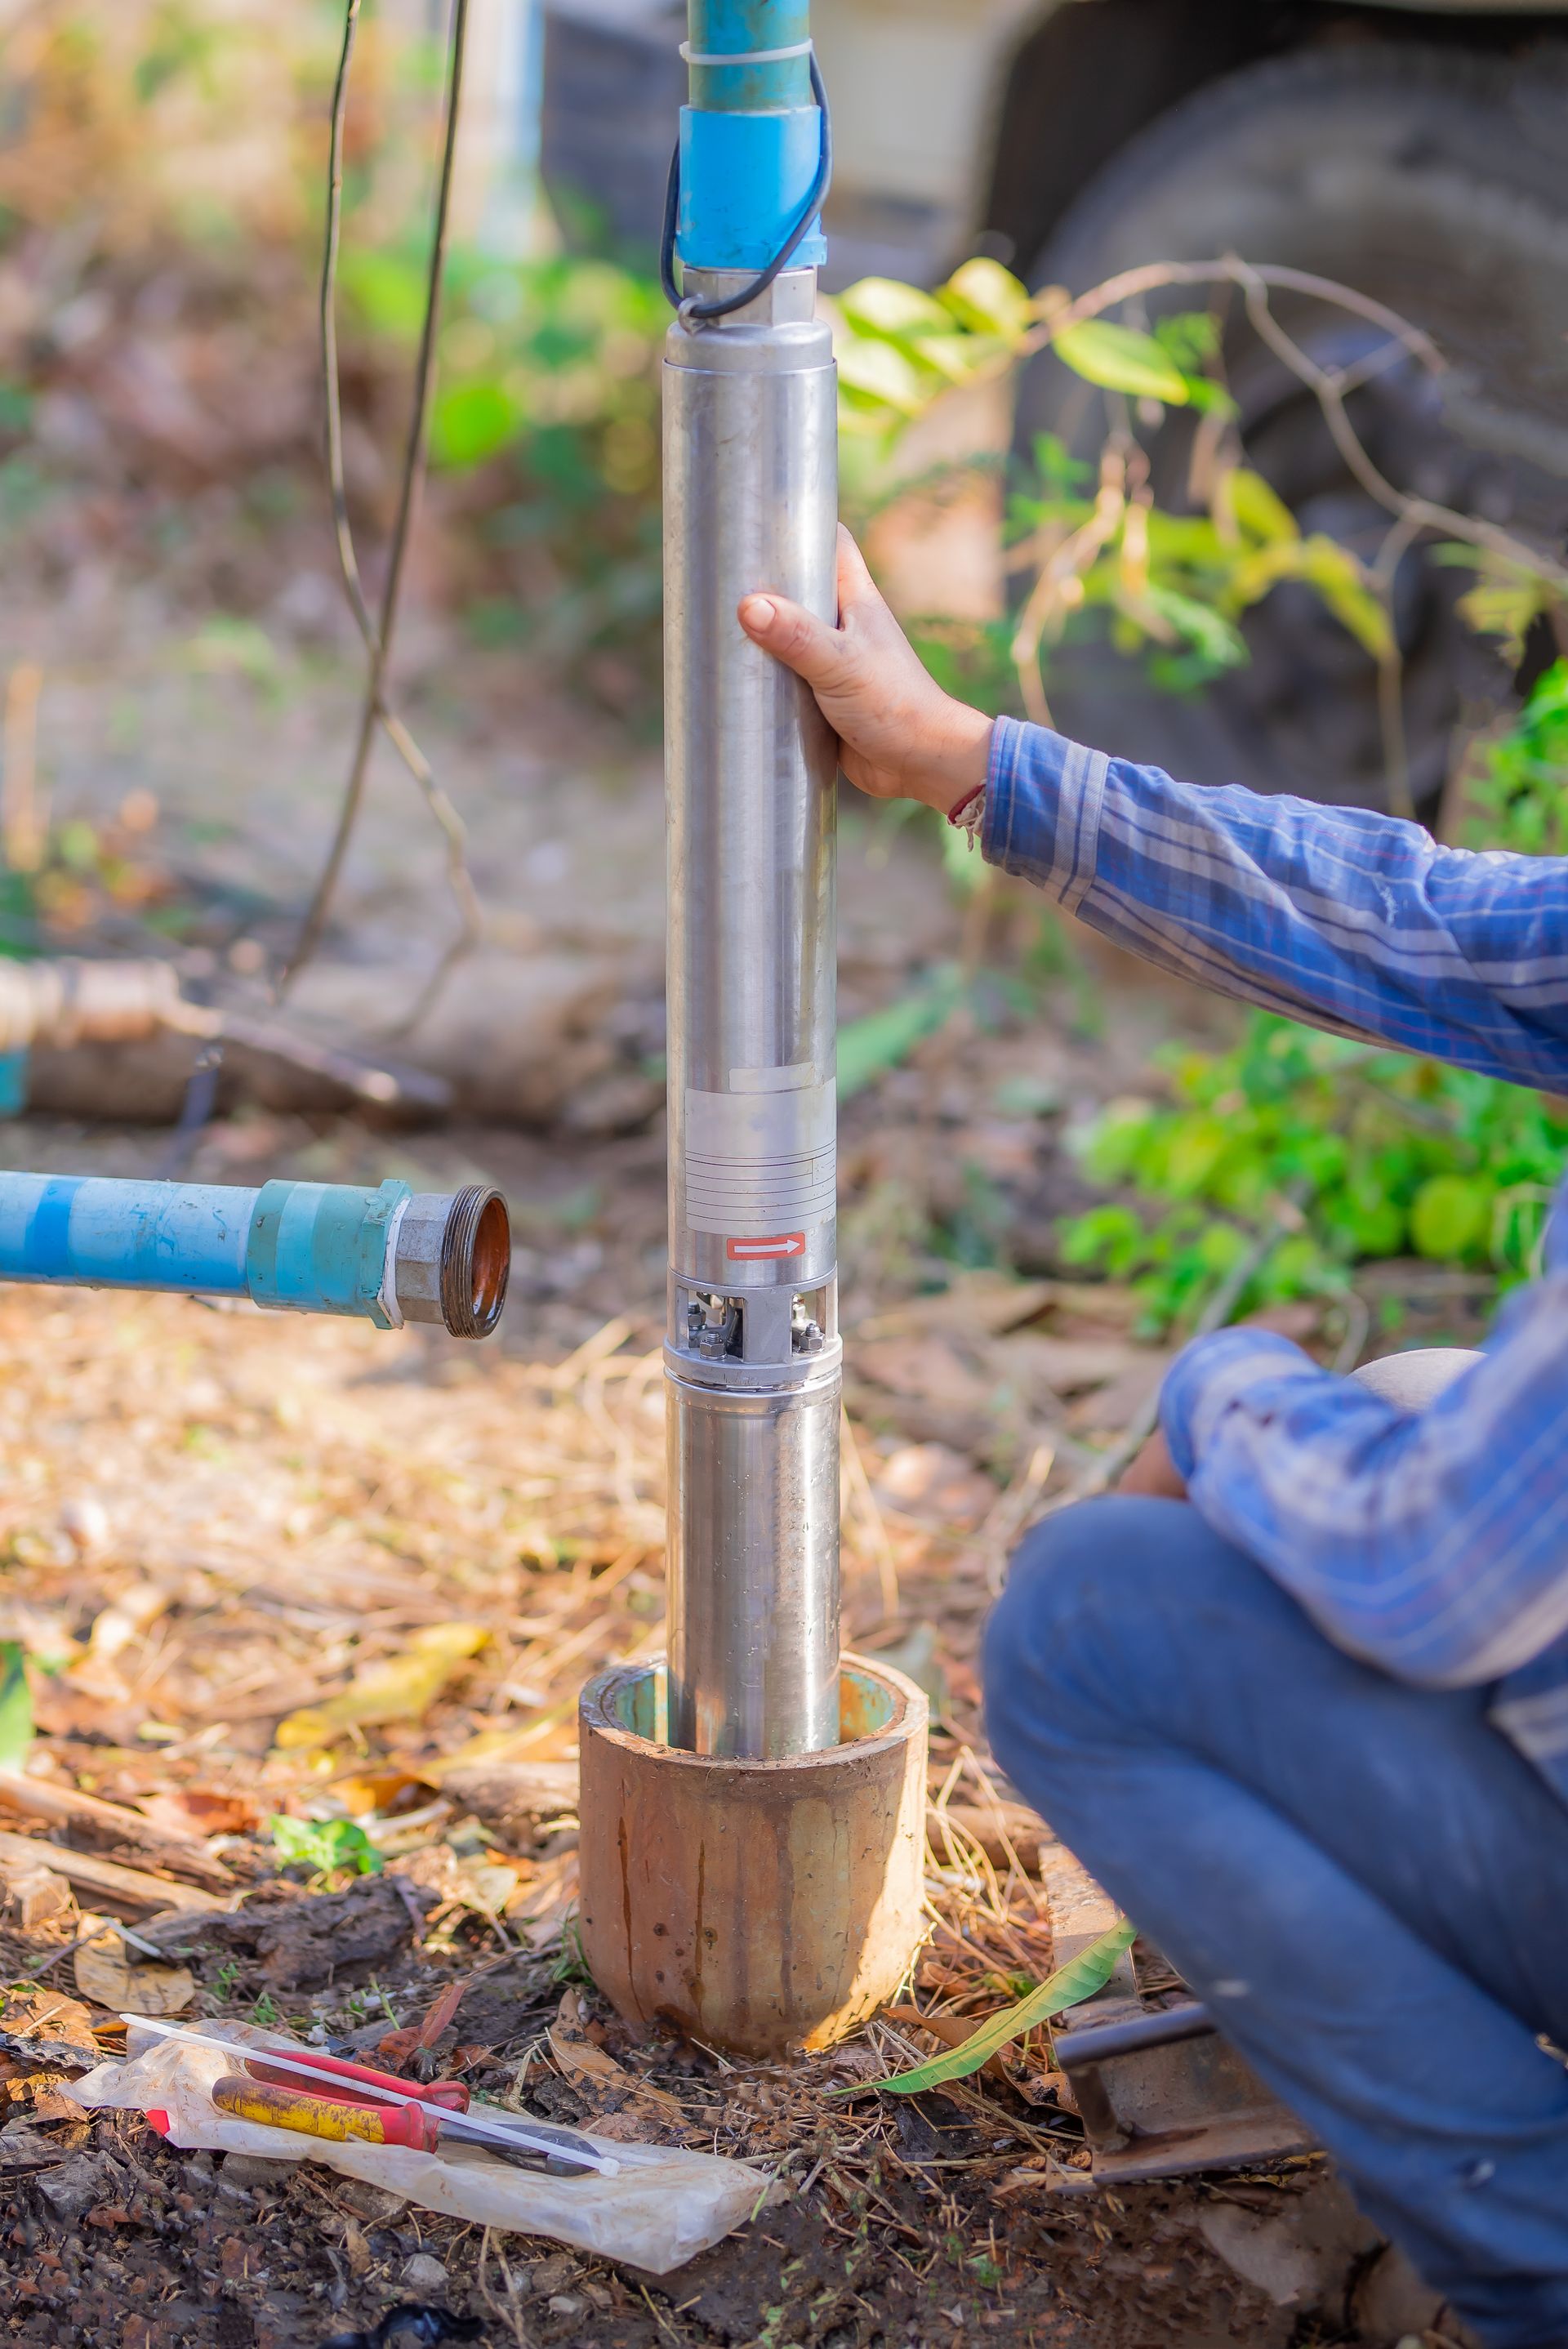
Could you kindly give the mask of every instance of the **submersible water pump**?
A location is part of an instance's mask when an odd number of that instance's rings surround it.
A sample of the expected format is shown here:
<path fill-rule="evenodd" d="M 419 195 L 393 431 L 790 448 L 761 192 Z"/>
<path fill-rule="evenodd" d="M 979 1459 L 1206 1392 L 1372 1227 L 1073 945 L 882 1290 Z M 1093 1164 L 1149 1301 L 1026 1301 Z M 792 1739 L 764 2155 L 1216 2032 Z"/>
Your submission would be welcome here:
<path fill-rule="evenodd" d="M 743 635 L 737 608 L 748 592 L 771 587 L 830 622 L 836 617 L 837 400 L 831 336 L 816 303 L 831 136 L 804 0 L 689 0 L 689 83 L 666 225 L 666 289 L 677 305 L 665 361 L 670 1268 L 667 1336 L 669 1632 L 667 1668 L 629 1667 L 601 1676 L 583 1695 L 583 1937 L 594 1977 L 624 2013 L 754 2055 L 827 2044 L 864 2020 L 897 1986 L 920 1936 L 926 1710 L 922 1693 L 895 1671 L 840 1654 L 840 1432 L 842 1401 L 836 1256 L 835 744 L 807 689 Z"/>

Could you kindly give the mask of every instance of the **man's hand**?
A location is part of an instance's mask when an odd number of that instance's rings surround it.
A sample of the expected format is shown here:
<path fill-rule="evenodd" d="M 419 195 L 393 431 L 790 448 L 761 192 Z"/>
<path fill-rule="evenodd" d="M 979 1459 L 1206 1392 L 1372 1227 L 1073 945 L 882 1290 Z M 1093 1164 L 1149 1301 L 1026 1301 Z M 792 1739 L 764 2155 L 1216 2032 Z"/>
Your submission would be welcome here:
<path fill-rule="evenodd" d="M 741 625 L 751 640 L 791 668 L 810 686 L 841 743 L 841 764 L 851 781 L 876 799 L 914 798 L 948 815 L 986 781 L 993 721 L 946 695 L 930 678 L 874 583 L 851 536 L 841 527 L 839 533 L 840 626 L 830 627 L 791 601 L 767 592 L 748 595 L 738 608 Z"/>
<path fill-rule="evenodd" d="M 1187 1486 L 1172 1461 L 1163 1433 L 1158 1431 L 1149 1438 L 1123 1475 L 1117 1489 L 1124 1495 L 1180 1500 L 1187 1499 Z"/>

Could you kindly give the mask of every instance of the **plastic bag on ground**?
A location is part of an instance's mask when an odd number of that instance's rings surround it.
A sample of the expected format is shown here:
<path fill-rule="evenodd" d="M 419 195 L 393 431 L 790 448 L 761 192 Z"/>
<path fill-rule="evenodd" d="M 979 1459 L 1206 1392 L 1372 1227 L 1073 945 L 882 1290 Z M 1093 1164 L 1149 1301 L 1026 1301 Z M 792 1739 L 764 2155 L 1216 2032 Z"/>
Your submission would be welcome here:
<path fill-rule="evenodd" d="M 583 2134 L 620 2165 L 616 2174 L 562 2178 L 519 2168 L 476 2148 L 457 2145 L 434 2155 L 367 2143 L 316 2139 L 240 2119 L 215 2109 L 210 2091 L 255 2044 L 233 2034 L 234 2053 L 169 2039 L 123 2061 L 104 2063 L 61 2091 L 88 2110 L 110 2108 L 167 2114 L 169 2141 L 178 2147 L 314 2161 L 403 2195 L 418 2205 L 484 2226 L 544 2235 L 578 2249 L 664 2275 L 715 2244 L 751 2215 L 770 2183 L 767 2173 L 747 2164 L 681 2148 L 630 2144 Z M 208 2033 L 227 2036 L 221 2025 L 206 2024 Z"/>

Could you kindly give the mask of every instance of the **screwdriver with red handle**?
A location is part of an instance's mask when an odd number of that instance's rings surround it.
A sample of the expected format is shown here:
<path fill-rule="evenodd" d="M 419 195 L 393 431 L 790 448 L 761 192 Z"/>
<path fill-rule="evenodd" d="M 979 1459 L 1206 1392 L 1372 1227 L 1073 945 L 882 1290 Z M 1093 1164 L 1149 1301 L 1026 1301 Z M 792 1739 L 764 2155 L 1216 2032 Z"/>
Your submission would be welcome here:
<path fill-rule="evenodd" d="M 294 2085 L 294 2072 L 305 2069 L 322 2077 L 316 2095 L 333 2101 L 356 2102 L 355 2085 L 406 2095 L 412 2092 L 409 2081 L 313 2050 L 300 2050 L 289 2072 L 266 2063 L 264 2047 L 253 2055 L 247 2054 L 246 2069 L 253 2078 L 285 2087 Z M 438 2105 L 459 2114 L 468 2111 L 471 2096 L 466 2084 L 448 2079 L 419 2086 L 414 2092 L 427 2104 Z"/>
<path fill-rule="evenodd" d="M 329 2111 L 392 2108 L 384 2117 L 407 2112 L 434 2118 L 451 2140 L 483 2146 L 498 2155 L 562 2176 L 593 2172 L 614 2176 L 622 2165 L 582 2133 L 524 2116 L 487 2112 L 459 2117 L 469 2104 L 469 2092 L 460 2082 L 443 2082 L 434 2089 L 414 2088 L 409 2082 L 291 2043 L 266 2044 L 214 2037 L 190 2026 L 129 2014 L 122 2017 L 129 2033 L 218 2051 L 245 2065 L 244 2073 L 227 2075 L 245 2089 L 286 2088 Z M 405 2142 L 402 2138 L 384 2135 L 381 2143 Z M 163 2116 L 149 2115 L 156 2128 Z"/>
<path fill-rule="evenodd" d="M 415 2104 L 387 2106 L 358 2101 L 343 2086 L 317 2095 L 254 2075 L 253 2065 L 246 2074 L 223 2075 L 210 2091 L 214 2107 L 248 2122 L 338 2142 L 355 2140 L 434 2154 L 448 2143 L 475 2146 L 515 2165 L 562 2175 L 587 2175 L 585 2165 L 572 2162 L 556 2154 L 498 2142 L 490 2133 L 474 2127 L 454 2114 Z"/>

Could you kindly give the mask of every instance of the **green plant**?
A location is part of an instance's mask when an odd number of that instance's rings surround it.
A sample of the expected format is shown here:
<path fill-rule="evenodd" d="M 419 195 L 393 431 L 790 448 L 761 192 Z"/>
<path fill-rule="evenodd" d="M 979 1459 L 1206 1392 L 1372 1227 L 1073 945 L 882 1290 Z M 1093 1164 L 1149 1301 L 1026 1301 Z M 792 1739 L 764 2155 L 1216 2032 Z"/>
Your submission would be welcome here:
<path fill-rule="evenodd" d="M 1511 1282 L 1534 1269 L 1548 1207 L 1568 1145 L 1568 1114 L 1516 1085 L 1319 1033 L 1274 1015 L 1253 1014 L 1240 1045 L 1222 1054 L 1174 1049 L 1162 1055 L 1172 1099 L 1113 1104 L 1079 1138 L 1082 1164 L 1093 1179 L 1124 1194 L 1063 1226 L 1060 1238 L 1067 1261 L 1132 1283 L 1150 1334 L 1193 1319 L 1217 1288 L 1271 1231 L 1275 1234 L 1235 1304 L 1238 1313 L 1300 1297 L 1344 1292 L 1358 1262 L 1413 1253 L 1437 1263 L 1493 1271 Z"/>
<path fill-rule="evenodd" d="M 882 2078 L 876 2084 L 882 2092 L 911 2095 L 968 2077 L 1009 2044 L 1101 1990 L 1135 1939 L 1136 1928 L 1125 1919 L 1009 2008 L 986 2019 L 962 2044 L 912 2070 Z"/>
<path fill-rule="evenodd" d="M 328 1877 L 345 1870 L 358 1874 L 380 1873 L 385 1862 L 362 1826 L 346 1819 L 317 1821 L 274 1815 L 267 1821 L 273 1846 L 285 1866 L 304 1866 L 317 1877 Z"/>
<path fill-rule="evenodd" d="M 1392 653 L 1389 616 L 1365 565 L 1346 547 L 1322 533 L 1305 534 L 1267 482 L 1242 461 L 1233 436 L 1211 472 L 1207 513 L 1171 514 L 1155 507 L 1141 450 L 1125 429 L 1110 434 L 1096 476 L 1050 436 L 1041 436 L 1009 502 L 1006 529 L 1011 567 L 1033 578 L 1016 624 L 938 631 L 921 644 L 937 667 L 991 707 L 1002 701 L 1003 653 L 1031 714 L 1038 715 L 1041 656 L 1082 616 L 1103 617 L 1118 650 L 1145 656 L 1155 681 L 1174 691 L 1191 692 L 1248 659 L 1237 620 L 1285 580 L 1311 587 L 1375 661 Z M 1140 419 L 1156 421 L 1172 406 L 1203 412 L 1222 427 L 1235 411 L 1222 378 L 1218 329 L 1210 312 L 1181 313 L 1160 321 L 1153 334 L 1065 310 L 1059 288 L 1034 298 L 995 262 L 972 260 L 934 295 L 883 279 L 866 280 L 838 297 L 843 435 L 850 489 L 868 506 L 900 493 L 885 471 L 909 426 L 949 389 L 1013 371 L 1045 344 L 1083 380 L 1135 406 Z"/>
<path fill-rule="evenodd" d="M 634 700 L 628 656 L 640 679 L 651 677 L 660 602 L 658 356 L 668 318 L 657 282 L 613 260 L 558 254 L 501 264 L 481 253 L 459 250 L 451 256 L 431 430 L 431 462 L 473 524 L 478 554 L 465 585 L 471 626 L 484 641 L 525 643 L 580 671 L 624 703 Z M 422 247 L 413 242 L 344 253 L 340 275 L 350 336 L 381 361 L 410 348 L 419 330 L 426 261 Z M 614 690 L 610 655 L 621 663 L 622 689 Z"/>
<path fill-rule="evenodd" d="M 18 1771 L 24 1767 L 34 1741 L 34 1714 L 25 1651 L 20 1641 L 0 1641 L 0 1769 Z"/>
<path fill-rule="evenodd" d="M 1539 680 L 1514 726 L 1499 740 L 1485 746 L 1467 792 L 1470 812 L 1465 830 L 1467 844 L 1531 854 L 1562 855 L 1568 852 L 1568 660 L 1559 659 Z"/>

